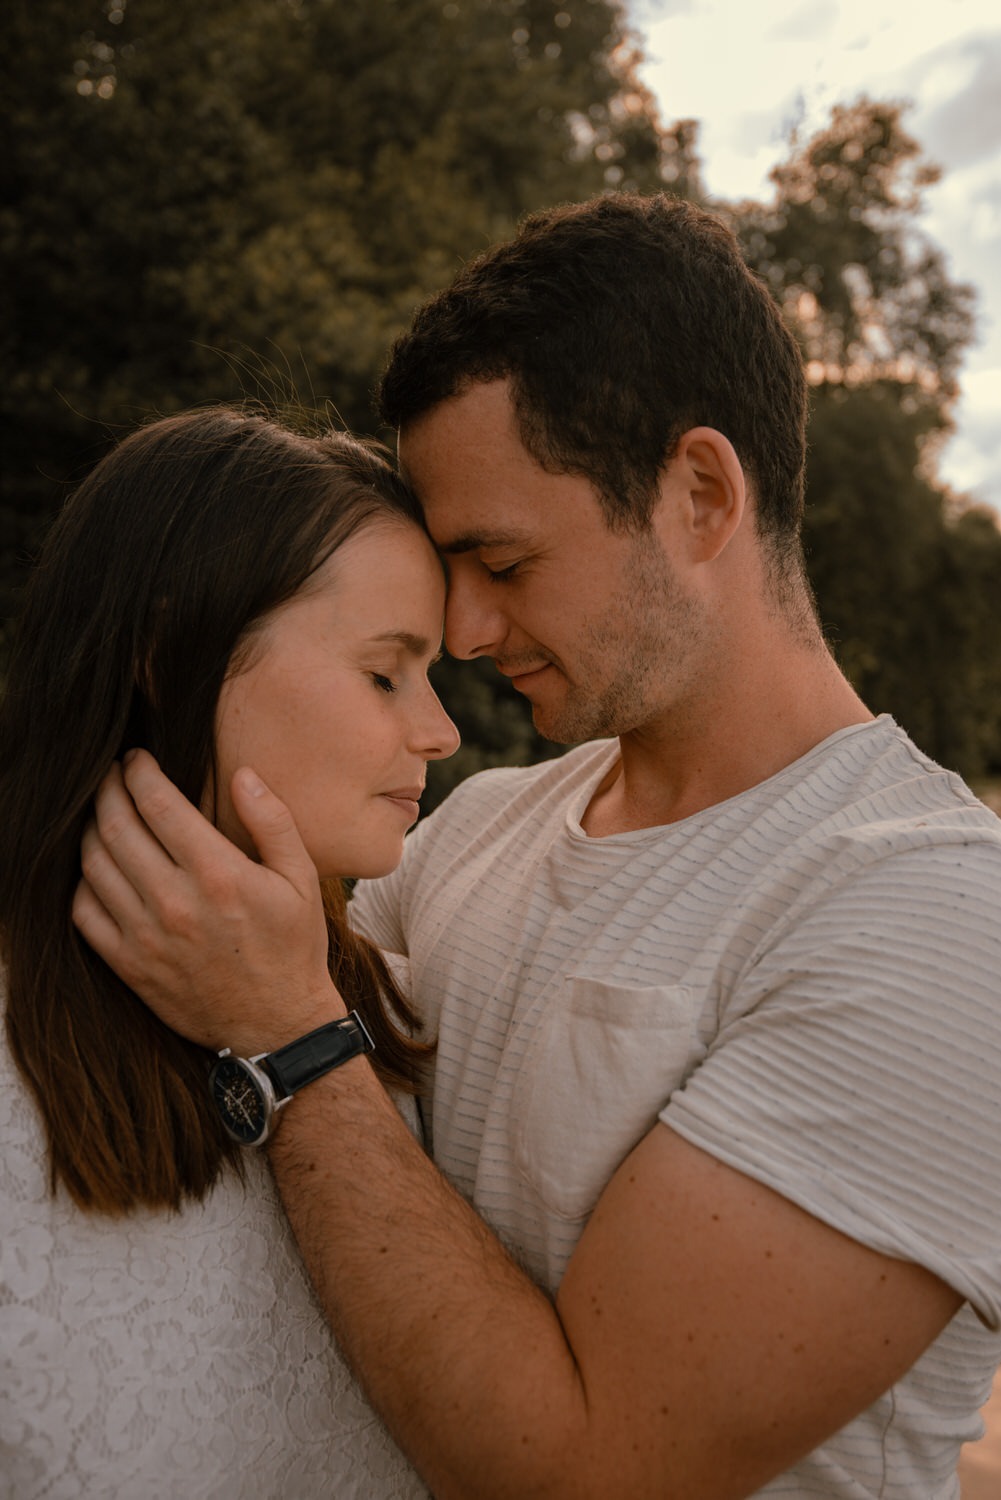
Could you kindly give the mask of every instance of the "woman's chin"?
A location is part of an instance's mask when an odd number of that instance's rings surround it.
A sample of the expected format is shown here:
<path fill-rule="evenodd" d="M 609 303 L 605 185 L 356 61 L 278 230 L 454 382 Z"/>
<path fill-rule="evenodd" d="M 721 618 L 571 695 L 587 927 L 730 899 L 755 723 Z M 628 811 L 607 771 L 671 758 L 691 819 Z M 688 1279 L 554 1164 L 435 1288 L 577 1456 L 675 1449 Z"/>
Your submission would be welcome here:
<path fill-rule="evenodd" d="M 309 852 L 321 880 L 338 878 L 343 880 L 378 879 L 393 873 L 400 863 L 403 853 L 402 840 L 399 847 L 383 851 L 366 851 L 364 857 L 356 857 L 350 861 L 351 868 L 344 868 L 350 862 L 346 859 L 316 858 L 310 850 Z"/>
<path fill-rule="evenodd" d="M 350 870 L 345 870 L 345 859 L 314 859 L 315 869 L 320 880 L 379 880 L 386 874 L 391 874 L 404 856 L 404 850 L 399 849 L 394 853 L 387 853 L 386 858 L 380 858 L 376 855 L 367 856 L 363 859 L 353 859 Z"/>

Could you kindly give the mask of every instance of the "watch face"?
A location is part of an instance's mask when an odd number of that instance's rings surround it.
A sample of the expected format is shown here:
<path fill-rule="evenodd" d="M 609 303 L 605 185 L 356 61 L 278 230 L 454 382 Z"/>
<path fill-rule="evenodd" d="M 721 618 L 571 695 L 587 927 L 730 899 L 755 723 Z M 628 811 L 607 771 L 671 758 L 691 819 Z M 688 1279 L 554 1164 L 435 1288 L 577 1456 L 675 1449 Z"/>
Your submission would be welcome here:
<path fill-rule="evenodd" d="M 264 1090 L 246 1063 L 238 1057 L 226 1057 L 218 1060 L 212 1068 L 209 1081 L 211 1093 L 227 1133 L 240 1144 L 254 1144 L 266 1138 L 272 1112 Z"/>

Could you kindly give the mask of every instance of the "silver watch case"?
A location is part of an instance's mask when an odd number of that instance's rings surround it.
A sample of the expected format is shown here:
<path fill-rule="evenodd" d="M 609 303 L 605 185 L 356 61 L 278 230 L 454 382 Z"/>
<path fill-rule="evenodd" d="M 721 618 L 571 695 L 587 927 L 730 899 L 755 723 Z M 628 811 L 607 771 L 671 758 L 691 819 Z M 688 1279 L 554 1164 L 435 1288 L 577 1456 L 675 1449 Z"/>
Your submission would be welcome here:
<path fill-rule="evenodd" d="M 261 1146 L 269 1139 L 275 1129 L 279 1112 L 289 1101 L 290 1096 L 278 1097 L 272 1079 L 259 1065 L 267 1055 L 263 1053 L 249 1059 L 237 1057 L 227 1048 L 221 1051 L 210 1072 L 209 1088 L 225 1130 L 231 1139 L 243 1146 Z"/>

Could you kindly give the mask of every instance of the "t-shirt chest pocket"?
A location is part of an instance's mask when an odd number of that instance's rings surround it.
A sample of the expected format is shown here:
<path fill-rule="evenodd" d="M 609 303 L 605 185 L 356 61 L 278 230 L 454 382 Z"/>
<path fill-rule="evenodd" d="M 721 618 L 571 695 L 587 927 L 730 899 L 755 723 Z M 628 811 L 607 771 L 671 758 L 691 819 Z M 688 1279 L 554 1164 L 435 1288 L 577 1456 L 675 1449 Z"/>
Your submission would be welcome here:
<path fill-rule="evenodd" d="M 628 1153 L 652 1127 L 668 1099 L 706 1052 L 696 1033 L 692 992 L 686 987 L 673 985 L 635 987 L 571 975 L 548 1000 L 513 1092 L 514 1154 L 517 1170 L 532 1185 L 552 1212 L 569 1220 L 588 1216 L 610 1177 Z"/>

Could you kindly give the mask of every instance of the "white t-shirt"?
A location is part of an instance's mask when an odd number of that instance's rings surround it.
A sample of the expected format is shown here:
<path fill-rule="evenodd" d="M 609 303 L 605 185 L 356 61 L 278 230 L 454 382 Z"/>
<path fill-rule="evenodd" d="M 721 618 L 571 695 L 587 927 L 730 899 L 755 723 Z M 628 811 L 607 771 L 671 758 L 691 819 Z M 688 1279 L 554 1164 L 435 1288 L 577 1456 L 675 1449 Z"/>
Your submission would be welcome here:
<path fill-rule="evenodd" d="M 120 1220 L 81 1212 L 63 1192 L 52 1198 L 38 1112 L 9 1053 L 0 1021 L 0 1497 L 8 1500 L 245 1500 L 417 1500 L 429 1493 L 361 1395 L 333 1341 L 312 1293 L 263 1155 L 245 1152 L 246 1185 L 228 1170 L 205 1200 L 175 1214 L 140 1210 Z"/>
<path fill-rule="evenodd" d="M 978 1414 L 1001 1352 L 1001 826 L 960 780 L 923 757 L 891 719 L 842 730 L 764 784 L 673 825 L 591 839 L 579 819 L 618 751 L 614 741 L 587 745 L 540 766 L 486 772 L 465 782 L 410 836 L 400 870 L 356 889 L 352 920 L 375 941 L 410 958 L 415 999 L 439 1039 L 436 1075 L 424 1115 L 434 1159 L 543 1284 L 555 1289 L 602 1187 L 625 1155 L 660 1118 L 693 1142 L 870 1247 L 926 1265 L 969 1300 L 899 1385 L 760 1495 L 847 1500 L 946 1500 L 958 1493 L 954 1476 L 959 1446 L 980 1433 Z"/>

